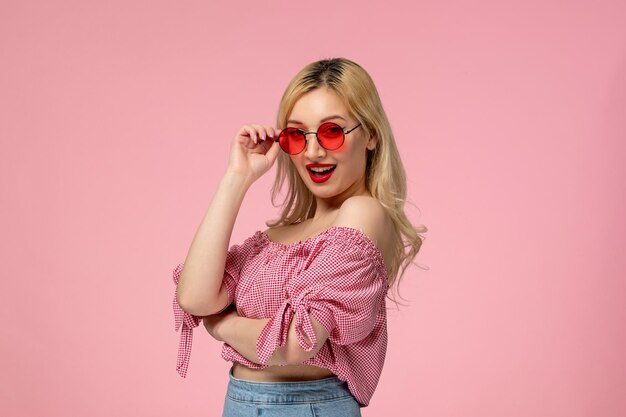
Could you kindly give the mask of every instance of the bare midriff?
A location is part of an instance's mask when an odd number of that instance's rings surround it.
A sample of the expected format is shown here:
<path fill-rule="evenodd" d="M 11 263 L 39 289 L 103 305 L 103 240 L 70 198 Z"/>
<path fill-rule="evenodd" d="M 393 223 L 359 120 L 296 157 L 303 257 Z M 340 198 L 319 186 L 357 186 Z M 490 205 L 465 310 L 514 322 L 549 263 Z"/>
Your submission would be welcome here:
<path fill-rule="evenodd" d="M 237 362 L 233 362 L 233 376 L 238 379 L 262 382 L 280 382 L 307 381 L 321 379 L 330 377 L 335 375 L 331 371 L 327 369 L 309 365 L 296 365 L 272 366 L 262 369 L 251 369 Z"/>

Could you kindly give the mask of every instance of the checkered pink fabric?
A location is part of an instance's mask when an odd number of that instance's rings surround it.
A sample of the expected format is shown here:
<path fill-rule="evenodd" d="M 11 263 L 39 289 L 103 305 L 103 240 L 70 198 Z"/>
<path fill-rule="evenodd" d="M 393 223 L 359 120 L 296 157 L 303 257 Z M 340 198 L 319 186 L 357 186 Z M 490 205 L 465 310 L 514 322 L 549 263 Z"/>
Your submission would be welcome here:
<path fill-rule="evenodd" d="M 271 318 L 257 340 L 256 349 L 261 365 L 250 361 L 226 343 L 222 344 L 222 356 L 225 360 L 239 362 L 250 368 L 262 369 L 276 348 L 285 345 L 290 323 L 294 319 L 298 345 L 304 350 L 311 351 L 317 342 L 309 314 L 328 330 L 329 338 L 316 355 L 302 363 L 328 369 L 347 383 L 354 396 L 363 407 L 367 406 L 377 386 L 385 358 L 387 343 L 386 295 L 388 290 L 387 275 L 382 255 L 373 242 L 361 231 L 350 227 L 334 226 L 309 239 L 287 245 L 271 241 L 264 232 L 258 231 L 239 245 L 232 245 L 227 255 L 223 281 L 228 291 L 230 303 L 234 302 L 240 315 L 251 318 Z M 175 330 L 182 327 L 177 366 L 178 372 L 185 378 L 191 349 L 192 328 L 198 326 L 201 319 L 181 310 L 174 297 Z M 183 263 L 174 268 L 174 283 L 178 282 Z"/>

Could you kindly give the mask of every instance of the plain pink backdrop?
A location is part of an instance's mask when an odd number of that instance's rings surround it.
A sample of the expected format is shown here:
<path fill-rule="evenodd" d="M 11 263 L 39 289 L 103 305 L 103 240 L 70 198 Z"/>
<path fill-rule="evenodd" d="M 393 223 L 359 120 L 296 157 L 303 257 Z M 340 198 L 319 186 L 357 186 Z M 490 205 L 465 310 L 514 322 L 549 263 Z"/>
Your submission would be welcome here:
<path fill-rule="evenodd" d="M 305 64 L 324 57 L 345 56 L 365 66 L 378 86 L 408 172 L 411 220 L 430 229 L 416 262 L 428 269 L 410 268 L 401 289 L 410 306 L 389 312 L 389 351 L 379 386 L 363 416 L 593 416 L 626 416 L 626 221 L 626 8 L 622 1 L 450 1 L 318 2 L 84 1 L 2 1 L 0 7 L 0 161 L 2 257 L 2 342 L 0 346 L 0 416 L 212 416 L 221 414 L 229 364 L 220 358 L 220 344 L 197 328 L 188 378 L 182 380 L 175 371 L 178 338 L 172 317 L 172 270 L 185 255 L 226 164 L 231 139 L 243 123 L 273 124 L 278 102 L 287 83 Z M 231 242 L 241 241 L 277 213 L 268 200 L 274 169 L 253 186 L 243 205 Z"/>

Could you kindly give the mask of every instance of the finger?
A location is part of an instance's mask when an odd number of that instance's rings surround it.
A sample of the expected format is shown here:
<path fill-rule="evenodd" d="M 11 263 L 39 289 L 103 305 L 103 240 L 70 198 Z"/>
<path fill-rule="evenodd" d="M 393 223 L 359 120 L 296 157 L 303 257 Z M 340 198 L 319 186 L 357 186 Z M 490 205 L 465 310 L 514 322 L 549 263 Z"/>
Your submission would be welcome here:
<path fill-rule="evenodd" d="M 281 151 L 281 150 L 280 146 L 278 142 L 273 142 L 271 148 L 267 151 L 266 155 L 272 165 Z"/>
<path fill-rule="evenodd" d="M 267 135 L 267 137 L 272 138 L 274 138 L 274 131 L 272 127 L 270 126 L 264 126 L 265 131 Z"/>
<path fill-rule="evenodd" d="M 273 143 L 274 143 L 274 139 L 270 138 L 268 138 L 268 139 L 259 143 L 262 146 L 263 150 L 262 154 L 267 154 L 268 152 L 271 148 Z"/>
<path fill-rule="evenodd" d="M 266 138 L 266 134 L 265 130 L 263 126 L 256 124 L 251 125 L 253 126 L 258 136 L 261 140 L 265 140 Z"/>
<path fill-rule="evenodd" d="M 244 125 L 242 128 L 242 130 L 246 132 L 251 139 L 256 145 L 257 142 L 257 135 L 256 131 L 253 126 L 249 125 Z"/>

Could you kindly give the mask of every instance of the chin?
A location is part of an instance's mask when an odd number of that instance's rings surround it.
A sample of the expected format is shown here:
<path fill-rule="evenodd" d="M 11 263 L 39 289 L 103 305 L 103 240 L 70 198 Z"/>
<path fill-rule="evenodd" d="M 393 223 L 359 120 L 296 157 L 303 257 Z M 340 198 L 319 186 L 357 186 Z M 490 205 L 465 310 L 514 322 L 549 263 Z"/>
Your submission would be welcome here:
<path fill-rule="evenodd" d="M 327 190 L 329 191 L 319 192 L 320 191 L 316 192 L 312 191 L 313 196 L 317 198 L 328 199 L 336 196 L 340 194 L 331 190 Z"/>

